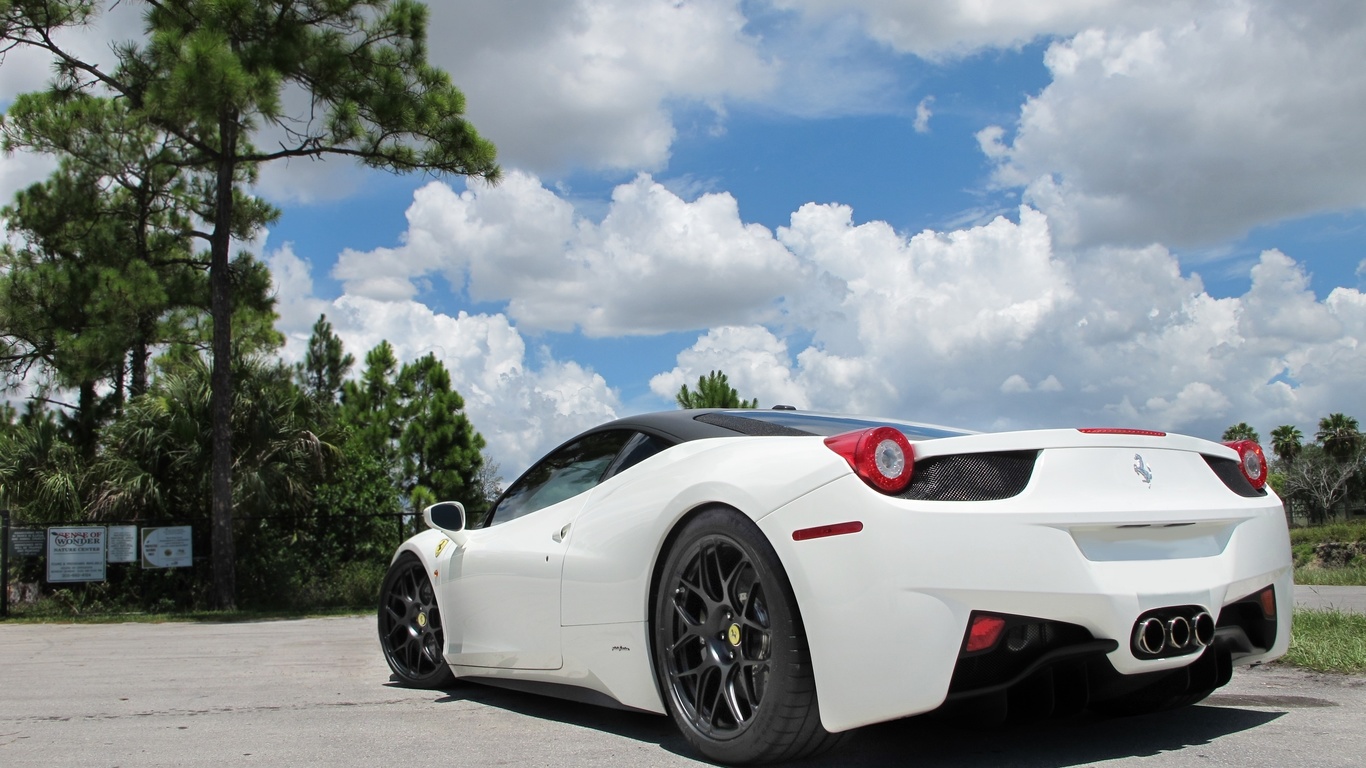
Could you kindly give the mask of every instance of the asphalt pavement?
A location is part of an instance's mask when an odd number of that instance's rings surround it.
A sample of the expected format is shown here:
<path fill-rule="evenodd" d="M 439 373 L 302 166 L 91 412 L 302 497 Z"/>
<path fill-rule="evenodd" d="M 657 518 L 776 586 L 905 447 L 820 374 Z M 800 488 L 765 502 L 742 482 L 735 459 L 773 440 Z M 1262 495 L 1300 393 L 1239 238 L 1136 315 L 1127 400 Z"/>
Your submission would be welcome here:
<path fill-rule="evenodd" d="M 668 718 L 589 706 L 461 682 L 437 692 L 395 686 L 380 653 L 373 616 L 223 624 L 0 624 L 0 765 L 5 768 L 79 766 L 406 766 L 564 766 L 576 768 L 707 765 L 697 760 Z M 835 753 L 801 764 L 808 768 L 934 766 L 1061 768 L 1092 766 L 1148 768 L 1282 768 L 1286 765 L 1361 766 L 1366 749 L 1366 676 L 1324 675 L 1275 664 L 1237 670 L 1230 684 L 1196 707 L 1137 718 L 1107 719 L 1090 716 L 1000 728 L 966 728 L 930 717 L 912 718 L 856 730 Z M 1344 596 L 1314 587 L 1309 596 L 1344 606 Z"/>
<path fill-rule="evenodd" d="M 1366 587 L 1354 586 L 1319 586 L 1295 585 L 1295 603 L 1297 607 L 1320 609 L 1335 609 L 1345 612 L 1366 613 Z"/>

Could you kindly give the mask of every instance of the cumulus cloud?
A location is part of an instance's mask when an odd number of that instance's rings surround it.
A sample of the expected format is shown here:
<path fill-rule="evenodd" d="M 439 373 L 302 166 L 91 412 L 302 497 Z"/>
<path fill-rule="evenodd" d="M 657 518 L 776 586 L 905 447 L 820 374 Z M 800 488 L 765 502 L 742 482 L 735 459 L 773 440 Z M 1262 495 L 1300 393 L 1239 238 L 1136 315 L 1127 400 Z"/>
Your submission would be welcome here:
<path fill-rule="evenodd" d="M 502 164 L 548 174 L 582 169 L 632 172 L 665 168 L 678 133 L 674 114 L 683 110 L 708 110 L 722 127 L 728 103 L 754 101 L 772 92 L 777 82 L 779 66 L 762 48 L 762 41 L 749 33 L 740 0 L 700 0 L 685 3 L 626 0 L 511 0 L 495 3 L 478 0 L 449 0 L 429 4 L 428 55 L 432 63 L 446 70 L 467 98 L 466 113 L 472 124 L 498 147 Z M 276 202 L 306 203 L 344 198 L 365 184 L 367 172 L 344 160 L 273 163 L 263 168 L 258 190 Z M 114 2 L 93 27 L 65 33 L 62 42 L 87 61 L 113 65 L 112 43 L 141 38 L 143 4 Z M 0 74 L 0 102 L 41 86 L 51 72 L 48 59 L 35 50 L 19 49 L 7 53 Z M 307 115 L 307 101 L 297 88 L 283 94 L 287 114 Z M 257 144 L 269 148 L 285 138 L 280 130 L 265 125 Z"/>
<path fill-rule="evenodd" d="M 488 452 L 509 480 L 552 446 L 586 428 L 616 417 L 622 407 L 617 394 L 599 374 L 573 361 L 556 359 L 547 349 L 528 349 L 525 339 L 505 315 L 459 313 L 454 316 L 440 313 L 419 302 L 403 299 L 386 301 L 347 293 L 329 301 L 315 296 L 309 267 L 287 245 L 268 254 L 277 297 L 278 328 L 287 336 L 283 356 L 288 362 L 301 362 L 317 315 L 325 313 L 348 351 L 356 356 L 358 375 L 366 352 L 387 339 L 402 363 L 433 353 L 450 371 L 453 386 L 465 399 L 467 415 L 488 442 Z"/>
<path fill-rule="evenodd" d="M 792 362 L 786 342 L 762 326 L 728 326 L 709 330 L 695 344 L 678 355 L 678 365 L 670 371 L 658 374 L 650 380 L 650 389 L 662 399 L 671 401 L 684 385 L 694 388 L 699 378 L 717 370 L 726 372 L 728 381 L 744 399 L 759 398 L 761 405 L 786 404 L 802 408 L 810 407 L 805 389 L 793 380 Z"/>
<path fill-rule="evenodd" d="M 1026 207 L 1015 222 L 1004 219 L 958 231 L 900 235 L 879 221 L 856 225 L 845 207 L 806 205 L 777 234 L 814 278 L 784 299 L 788 330 L 769 325 L 711 329 L 677 356 L 677 365 L 651 380 L 651 389 L 662 398 L 712 369 L 723 369 L 743 396 L 825 410 L 874 412 L 983 429 L 1110 424 L 1157 427 L 1217 436 L 1229 422 L 1246 420 L 1269 428 L 1282 423 L 1308 424 L 1352 399 L 1366 377 L 1366 359 L 1358 348 L 1366 333 L 1366 297 L 1355 289 L 1339 287 L 1324 300 L 1315 299 L 1302 266 L 1279 251 L 1265 251 L 1251 273 L 1251 288 L 1242 296 L 1217 298 L 1206 292 L 1198 275 L 1183 275 L 1175 257 L 1163 247 L 1057 249 L 1044 214 Z"/>
<path fill-rule="evenodd" d="M 396 248 L 344 253 L 335 270 L 348 294 L 335 305 L 367 308 L 354 327 L 395 327 L 374 318 L 392 312 L 434 323 L 420 312 L 424 280 L 438 273 L 479 301 L 506 304 L 496 323 L 518 345 L 495 358 L 526 366 L 521 330 L 577 328 L 587 335 L 613 336 L 696 328 L 697 340 L 650 380 L 650 392 L 666 406 L 680 387 L 713 370 L 724 370 L 743 396 L 805 408 L 881 413 L 983 429 L 1096 424 L 1142 425 L 1218 436 L 1228 421 L 1307 424 L 1350 401 L 1366 375 L 1358 345 L 1366 335 L 1366 301 L 1359 290 L 1341 286 L 1324 299 L 1316 298 L 1302 264 L 1276 249 L 1260 255 L 1243 296 L 1213 297 L 1165 246 L 1076 248 L 1058 244 L 1050 215 L 1027 205 L 1016 216 L 949 231 L 898 232 L 881 221 L 857 223 L 852 207 L 806 203 L 776 232 L 742 222 L 733 198 L 721 193 L 686 201 L 645 175 L 618 187 L 601 222 L 584 219 L 573 205 L 526 174 L 512 174 L 503 185 L 457 191 L 436 183 L 415 195 L 403 241 Z M 619 407 L 605 382 L 571 384 L 598 415 Z M 491 387 L 487 412 L 525 407 Z M 582 383 L 585 372 L 550 362 L 541 367 Z M 460 317 L 463 328 L 491 326 L 490 316 Z M 390 335 L 430 339 L 419 326 L 404 326 Z M 471 391 L 483 391 L 482 378 L 469 373 Z M 573 396 L 553 400 L 572 410 Z"/>
<path fill-rule="evenodd" d="M 801 276 L 796 259 L 763 226 L 742 223 L 735 199 L 728 194 L 706 194 L 687 202 L 645 174 L 615 189 L 606 217 L 599 224 L 578 217 L 572 206 L 525 173 L 513 172 L 497 187 L 475 183 L 462 194 L 439 182 L 420 189 L 407 213 L 409 225 L 401 247 L 342 253 L 334 272 L 349 293 L 382 300 L 410 299 L 418 294 L 422 277 L 439 272 L 454 286 L 465 286 L 475 301 L 506 301 L 510 317 L 527 329 L 568 331 L 578 328 L 590 336 L 649 334 L 760 320 L 776 316 L 776 299 L 795 287 Z"/>
<path fill-rule="evenodd" d="M 670 106 L 681 101 L 719 110 L 726 100 L 754 98 L 772 88 L 775 67 L 758 50 L 760 42 L 745 32 L 746 20 L 736 0 L 701 0 L 685 3 L 626 0 L 517 0 L 492 4 L 483 0 L 453 0 L 431 4 L 431 59 L 448 71 L 467 97 L 467 113 L 474 124 L 498 146 L 505 164 L 542 173 L 555 173 L 572 166 L 599 169 L 662 169 L 676 134 Z"/>
<path fill-rule="evenodd" d="M 895 50 L 933 60 L 944 60 L 968 55 L 985 49 L 1018 47 L 1044 36 L 1072 34 L 1097 23 L 1139 22 L 1165 8 L 1189 6 L 1169 0 L 1032 0 L 1026 3 L 1015 0 L 954 0 L 916 3 L 899 0 L 775 0 L 776 6 L 798 11 L 820 20 L 852 16 L 858 19 L 868 35 Z"/>
<path fill-rule="evenodd" d="M 1358 138 L 1366 103 L 1366 5 L 1346 4 L 1304 6 L 1256 0 L 1203 5 L 1196 13 L 1168 14 L 1146 26 L 1096 25 L 1050 45 L 1045 58 L 1053 82 L 1022 106 L 1018 121 L 1010 131 L 995 125 L 977 135 L 985 155 L 994 161 L 997 184 L 1024 188 L 1026 201 L 1048 214 L 1060 242 L 1067 245 L 1164 243 L 1171 246 L 1202 245 L 1241 235 L 1253 227 L 1311 214 L 1366 207 L 1366 147 Z"/>

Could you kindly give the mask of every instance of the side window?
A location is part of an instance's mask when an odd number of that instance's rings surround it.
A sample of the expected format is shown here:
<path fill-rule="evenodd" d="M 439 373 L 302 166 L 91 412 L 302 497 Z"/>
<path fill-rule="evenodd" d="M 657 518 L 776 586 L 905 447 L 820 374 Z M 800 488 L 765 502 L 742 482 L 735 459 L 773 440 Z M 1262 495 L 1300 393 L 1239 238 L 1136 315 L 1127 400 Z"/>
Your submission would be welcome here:
<path fill-rule="evenodd" d="M 531 468 L 504 493 L 492 511 L 487 525 L 495 525 L 509 521 L 570 498 L 594 487 L 602 480 L 607 470 L 622 448 L 635 433 L 629 430 L 613 430 L 589 435 L 556 451 Z"/>
<path fill-rule="evenodd" d="M 653 435 L 642 433 L 636 433 L 626 444 L 605 477 L 612 477 L 653 456 L 674 445 L 674 443 Z"/>

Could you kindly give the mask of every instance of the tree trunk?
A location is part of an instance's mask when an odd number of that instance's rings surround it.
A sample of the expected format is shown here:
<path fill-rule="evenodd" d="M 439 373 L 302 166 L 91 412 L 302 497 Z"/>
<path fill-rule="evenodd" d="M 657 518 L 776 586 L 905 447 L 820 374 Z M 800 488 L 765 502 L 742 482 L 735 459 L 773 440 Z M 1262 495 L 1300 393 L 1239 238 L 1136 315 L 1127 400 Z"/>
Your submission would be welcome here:
<path fill-rule="evenodd" d="M 233 390 L 231 333 L 232 305 L 230 263 L 234 162 L 237 126 L 234 119 L 226 118 L 220 122 L 221 147 L 217 170 L 215 223 L 211 238 L 211 258 L 209 275 L 212 324 L 211 417 L 212 456 L 211 475 L 212 562 L 214 602 L 217 608 L 228 610 L 235 608 L 235 560 L 232 488 L 232 414 Z"/>
<path fill-rule="evenodd" d="M 148 340 L 153 338 L 155 321 L 148 317 L 142 317 L 138 320 L 139 325 L 138 334 L 129 354 L 129 398 L 136 397 L 146 393 L 148 385 L 148 365 L 149 351 Z"/>
<path fill-rule="evenodd" d="M 73 439 L 83 459 L 92 463 L 96 454 L 96 437 L 98 417 L 98 398 L 95 381 L 88 380 L 81 382 L 79 389 L 77 413 L 73 422 Z"/>

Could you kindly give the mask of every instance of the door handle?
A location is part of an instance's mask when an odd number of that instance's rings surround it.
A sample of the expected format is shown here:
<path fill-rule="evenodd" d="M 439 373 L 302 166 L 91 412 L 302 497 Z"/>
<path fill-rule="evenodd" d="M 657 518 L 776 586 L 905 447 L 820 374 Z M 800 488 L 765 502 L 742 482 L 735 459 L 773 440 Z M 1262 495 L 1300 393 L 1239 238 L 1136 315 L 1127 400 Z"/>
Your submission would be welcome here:
<path fill-rule="evenodd" d="M 552 535 L 552 540 L 560 544 L 567 536 L 570 530 L 572 523 L 567 523 L 556 533 Z"/>

